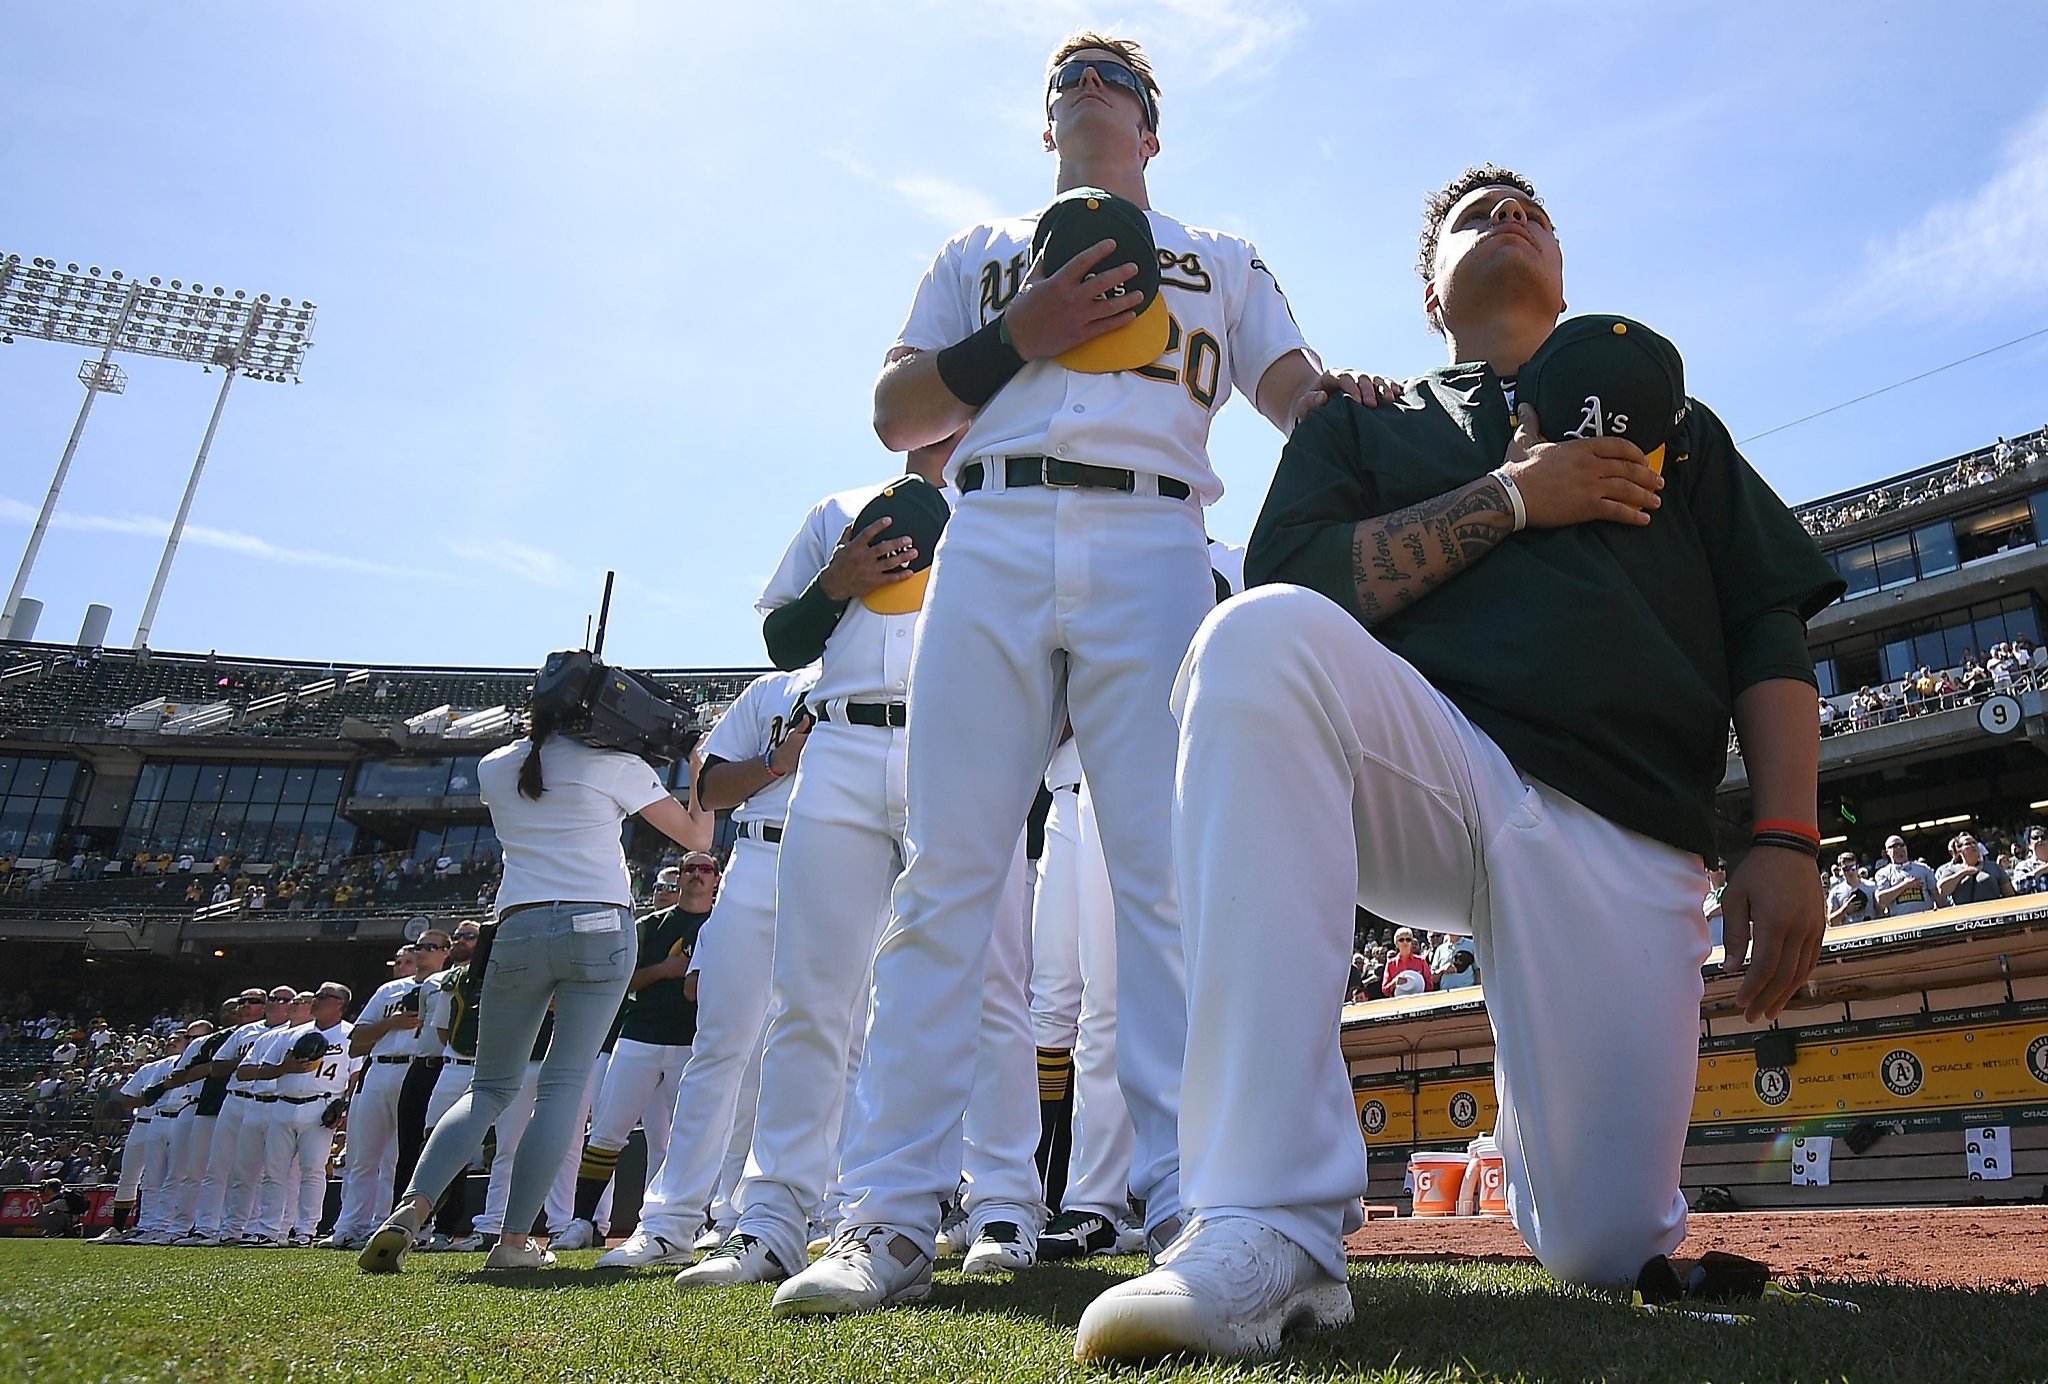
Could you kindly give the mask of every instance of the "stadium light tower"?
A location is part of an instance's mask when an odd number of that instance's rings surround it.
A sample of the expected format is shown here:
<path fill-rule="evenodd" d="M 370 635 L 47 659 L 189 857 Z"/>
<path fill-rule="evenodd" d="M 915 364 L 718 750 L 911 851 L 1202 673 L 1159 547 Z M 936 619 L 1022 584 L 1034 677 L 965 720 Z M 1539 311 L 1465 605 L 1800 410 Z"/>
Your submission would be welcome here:
<path fill-rule="evenodd" d="M 96 395 L 121 392 L 126 379 L 111 357 L 118 351 L 223 368 L 224 378 L 136 635 L 137 648 L 145 644 L 232 381 L 239 374 L 267 382 L 296 382 L 311 340 L 314 304 L 224 289 L 152 277 L 145 283 L 122 273 L 35 257 L 24 264 L 19 254 L 0 254 L 0 341 L 11 342 L 19 335 L 101 349 L 98 361 L 86 360 L 78 375 L 87 392 L 0 615 L 0 639 L 8 638 L 17 608 Z"/>

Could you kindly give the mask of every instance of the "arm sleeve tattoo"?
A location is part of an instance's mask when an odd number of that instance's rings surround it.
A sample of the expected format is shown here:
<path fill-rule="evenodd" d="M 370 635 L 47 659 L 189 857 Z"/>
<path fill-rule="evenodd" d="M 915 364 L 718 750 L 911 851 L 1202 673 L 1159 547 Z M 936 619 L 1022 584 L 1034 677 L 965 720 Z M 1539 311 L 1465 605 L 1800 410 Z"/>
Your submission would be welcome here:
<path fill-rule="evenodd" d="M 1352 571 L 1359 611 L 1368 626 L 1401 611 L 1484 556 L 1514 532 L 1512 504 L 1499 480 L 1490 474 L 1462 488 L 1384 515 L 1359 521 L 1354 529 Z"/>

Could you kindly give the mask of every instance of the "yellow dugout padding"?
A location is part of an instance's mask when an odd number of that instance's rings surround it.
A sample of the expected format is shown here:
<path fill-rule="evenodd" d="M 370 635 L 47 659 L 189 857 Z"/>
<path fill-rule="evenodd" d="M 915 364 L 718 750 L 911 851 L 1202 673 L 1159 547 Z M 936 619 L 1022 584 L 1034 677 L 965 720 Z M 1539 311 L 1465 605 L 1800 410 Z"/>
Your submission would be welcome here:
<path fill-rule="evenodd" d="M 1420 1075 L 1412 1081 L 1403 1077 L 1363 1078 L 1354 1082 L 1354 1100 L 1362 1135 L 1369 1147 L 1396 1148 L 1423 1145 L 1462 1149 L 1470 1140 L 1493 1129 L 1497 1106 L 1490 1065 L 1475 1065 Z"/>

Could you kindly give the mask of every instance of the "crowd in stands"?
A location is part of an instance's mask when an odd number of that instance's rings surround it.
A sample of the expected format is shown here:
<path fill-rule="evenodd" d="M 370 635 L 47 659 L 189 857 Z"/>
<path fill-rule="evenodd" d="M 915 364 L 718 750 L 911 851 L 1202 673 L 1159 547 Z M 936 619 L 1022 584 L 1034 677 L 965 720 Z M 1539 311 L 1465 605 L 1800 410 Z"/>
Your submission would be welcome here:
<path fill-rule="evenodd" d="M 1476 986 L 1481 978 L 1472 938 L 1446 933 L 1418 932 L 1407 927 L 1391 927 L 1368 915 L 1364 926 L 1355 933 L 1355 950 L 1346 998 L 1353 1003 Z"/>
<path fill-rule="evenodd" d="M 1807 531 L 1817 537 L 1893 512 L 1989 483 L 2023 468 L 2036 460 L 2048 459 L 2048 426 L 2038 431 L 2015 439 L 1998 438 L 1993 447 L 1959 458 L 1954 465 L 1923 475 L 1891 483 L 1846 500 L 1812 506 L 1795 511 Z"/>
<path fill-rule="evenodd" d="M 1923 666 L 1896 681 L 1863 686 L 1851 695 L 1819 699 L 1822 736 L 1867 729 L 1924 714 L 1973 704 L 1998 693 L 2025 691 L 2037 685 L 2048 672 L 2048 650 L 2038 649 L 2023 636 L 1993 645 L 1982 657 L 1968 649 L 1961 664 L 1937 671 Z"/>
<path fill-rule="evenodd" d="M 268 864 L 223 854 L 205 870 L 191 852 L 141 851 L 125 862 L 121 901 L 168 909 L 181 905 L 211 917 L 262 912 L 319 913 L 433 904 L 485 908 L 494 899 L 501 867 L 496 855 L 422 858 L 406 851 L 296 859 Z M 76 850 L 69 858 L 20 868 L 13 853 L 0 853 L 0 900 L 33 904 L 54 903 L 49 884 L 89 885 L 107 879 L 107 858 L 99 851 Z M 92 908 L 96 900 L 74 892 L 63 900 L 68 904 Z M 148 881 L 147 889 L 138 901 L 133 881 Z"/>

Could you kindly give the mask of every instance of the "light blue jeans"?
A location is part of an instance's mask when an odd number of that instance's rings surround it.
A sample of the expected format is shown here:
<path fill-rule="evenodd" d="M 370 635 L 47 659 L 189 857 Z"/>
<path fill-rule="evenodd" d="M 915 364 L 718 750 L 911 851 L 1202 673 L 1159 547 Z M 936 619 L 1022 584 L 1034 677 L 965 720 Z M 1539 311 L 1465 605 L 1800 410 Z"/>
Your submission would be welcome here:
<path fill-rule="evenodd" d="M 514 1156 L 503 1225 L 506 1235 L 529 1234 L 549 1188 L 581 1131 L 576 1127 L 595 1056 L 626 992 L 636 961 L 637 941 L 633 915 L 627 907 L 597 903 L 557 903 L 524 908 L 499 921 L 480 1000 L 475 1076 L 470 1089 L 432 1130 L 406 1193 L 437 1199 L 479 1153 L 484 1136 L 517 1092 L 551 1000 L 555 1017 L 552 1038 L 540 1070 L 534 1113 Z"/>

